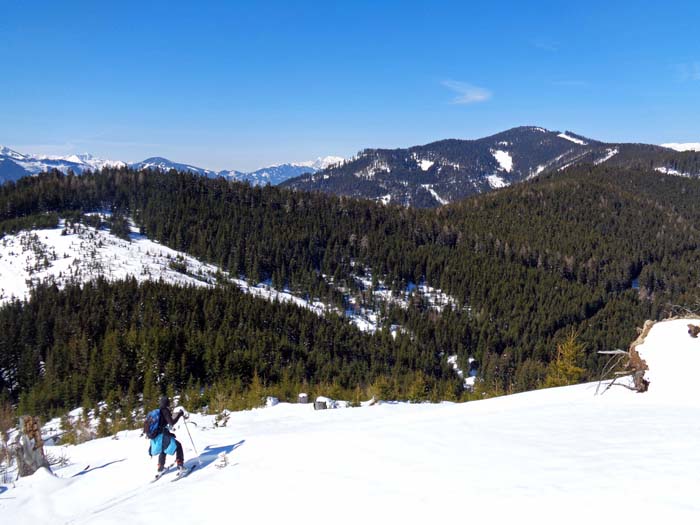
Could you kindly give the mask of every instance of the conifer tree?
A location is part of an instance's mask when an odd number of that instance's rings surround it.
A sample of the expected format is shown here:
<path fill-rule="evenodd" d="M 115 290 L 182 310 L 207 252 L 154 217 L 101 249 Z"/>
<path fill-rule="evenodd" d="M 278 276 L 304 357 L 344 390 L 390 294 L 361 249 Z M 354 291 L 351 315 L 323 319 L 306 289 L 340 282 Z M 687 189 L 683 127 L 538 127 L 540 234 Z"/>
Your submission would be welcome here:
<path fill-rule="evenodd" d="M 579 366 L 585 356 L 585 345 L 578 340 L 579 336 L 578 332 L 571 330 L 567 333 L 564 341 L 557 345 L 556 359 L 550 363 L 544 382 L 545 388 L 576 384 L 581 380 L 585 372 L 583 368 Z"/>

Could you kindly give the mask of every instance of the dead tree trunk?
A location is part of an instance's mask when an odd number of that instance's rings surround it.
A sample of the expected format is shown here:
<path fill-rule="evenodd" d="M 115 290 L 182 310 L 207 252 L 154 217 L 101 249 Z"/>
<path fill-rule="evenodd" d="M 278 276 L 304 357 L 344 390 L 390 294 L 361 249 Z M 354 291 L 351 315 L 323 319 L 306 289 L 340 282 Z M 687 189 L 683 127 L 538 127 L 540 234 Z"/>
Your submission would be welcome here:
<path fill-rule="evenodd" d="M 648 368 L 647 363 L 643 360 L 638 352 L 637 353 L 636 347 L 643 344 L 649 332 L 655 323 L 655 321 L 647 320 L 642 329 L 639 336 L 631 345 L 629 351 L 630 358 L 628 368 L 632 374 L 635 389 L 639 392 L 646 392 L 649 385 L 649 381 L 643 377 Z"/>
<path fill-rule="evenodd" d="M 49 463 L 43 451 L 43 442 L 38 417 L 26 416 L 21 416 L 19 422 L 20 432 L 16 441 L 14 449 L 17 462 L 19 477 L 25 477 L 34 474 L 39 468 L 44 467 L 50 469 Z"/>

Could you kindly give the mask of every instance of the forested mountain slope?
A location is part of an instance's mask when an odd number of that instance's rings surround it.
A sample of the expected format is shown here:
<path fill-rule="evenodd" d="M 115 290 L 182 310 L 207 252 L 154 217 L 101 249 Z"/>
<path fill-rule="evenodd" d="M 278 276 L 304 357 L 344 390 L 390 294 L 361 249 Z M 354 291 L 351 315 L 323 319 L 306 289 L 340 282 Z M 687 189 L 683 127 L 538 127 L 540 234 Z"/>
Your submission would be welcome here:
<path fill-rule="evenodd" d="M 186 334 L 166 337 L 168 349 L 176 341 L 173 358 L 152 360 L 154 378 L 178 377 L 178 387 L 198 383 L 212 385 L 233 376 L 245 391 L 256 378 L 269 385 L 314 383 L 337 380 L 337 388 L 363 388 L 378 382 L 401 396 L 416 388 L 424 398 L 460 395 L 460 386 L 444 363 L 447 355 L 457 354 L 464 369 L 468 356 L 478 359 L 483 392 L 498 393 L 534 388 L 543 380 L 549 363 L 556 357 L 556 343 L 575 329 L 587 349 L 583 362 L 589 378 L 595 377 L 598 365 L 596 351 L 625 346 L 644 319 L 658 317 L 675 305 L 697 304 L 700 215 L 700 181 L 646 170 L 583 165 L 434 210 L 386 206 L 365 201 L 268 187 L 261 188 L 191 175 L 111 169 L 79 178 L 52 173 L 0 187 L 0 231 L 13 231 L 70 214 L 79 219 L 84 212 L 108 208 L 118 216 L 131 216 L 150 238 L 257 281 L 265 279 L 335 304 L 348 290 L 362 300 L 367 290 L 356 278 L 366 272 L 400 290 L 423 280 L 446 291 L 456 304 L 439 312 L 416 299 L 408 309 L 386 307 L 382 314 L 383 327 L 398 324 L 404 328 L 394 340 L 385 330 L 372 337 L 356 333 L 340 321 L 326 320 L 332 335 L 315 356 L 329 367 L 321 375 L 308 368 L 308 357 L 289 359 L 275 324 L 300 315 L 292 306 L 277 309 L 275 322 L 258 319 L 259 338 L 272 337 L 264 353 L 256 352 L 245 367 L 226 365 L 217 377 L 206 376 L 207 367 L 185 379 L 189 356 L 201 360 L 217 340 Z M 20 363 L 25 378 L 19 387 L 4 379 L 0 387 L 14 396 L 35 392 L 34 402 L 46 407 L 55 383 L 35 371 L 65 365 L 71 354 L 81 374 L 70 374 L 75 384 L 69 400 L 85 394 L 90 367 L 102 362 L 105 342 L 56 328 L 71 322 L 74 306 L 49 316 L 57 323 L 36 334 L 40 312 L 79 293 L 86 305 L 98 291 L 108 304 L 123 285 L 39 293 L 29 304 L 17 303 L 0 310 L 5 324 L 3 345 L 1 369 L 14 370 Z M 136 337 L 135 358 L 140 364 L 166 343 L 145 335 L 157 327 L 125 321 L 112 324 L 115 338 Z M 221 340 L 221 359 L 237 362 L 236 352 L 253 344 L 236 336 Z M 190 304 L 169 302 L 162 304 L 160 319 L 172 319 L 191 309 L 208 319 L 208 314 Z M 118 382 L 115 391 L 125 392 L 133 378 L 136 392 L 145 387 L 145 369 Z M 121 301 L 142 303 L 144 292 L 130 284 Z M 222 305 L 235 310 L 245 302 L 221 299 Z M 166 287 L 161 294 L 180 294 Z M 339 362 L 331 357 L 342 351 Z"/>
<path fill-rule="evenodd" d="M 523 126 L 476 140 L 443 140 L 424 145 L 397 149 L 365 149 L 353 158 L 319 172 L 306 174 L 284 182 L 284 186 L 298 189 L 319 191 L 417 207 L 435 207 L 457 201 L 465 197 L 485 193 L 528 180 L 543 173 L 560 171 L 570 166 L 587 163 L 597 165 L 605 164 L 623 167 L 657 168 L 665 172 L 699 175 L 698 152 L 680 152 L 655 145 L 606 143 L 581 136 L 569 131 L 561 133 L 531 126 Z"/>

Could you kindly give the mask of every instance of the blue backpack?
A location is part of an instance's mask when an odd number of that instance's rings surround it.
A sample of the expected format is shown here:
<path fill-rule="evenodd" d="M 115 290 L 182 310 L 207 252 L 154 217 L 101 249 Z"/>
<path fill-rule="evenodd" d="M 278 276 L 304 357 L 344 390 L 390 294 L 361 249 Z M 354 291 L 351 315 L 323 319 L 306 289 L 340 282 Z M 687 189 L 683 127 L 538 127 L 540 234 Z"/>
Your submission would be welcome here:
<path fill-rule="evenodd" d="M 153 439 L 157 437 L 161 432 L 162 428 L 160 422 L 161 419 L 160 414 L 160 409 L 154 409 L 146 415 L 144 426 L 144 433 L 149 439 Z"/>

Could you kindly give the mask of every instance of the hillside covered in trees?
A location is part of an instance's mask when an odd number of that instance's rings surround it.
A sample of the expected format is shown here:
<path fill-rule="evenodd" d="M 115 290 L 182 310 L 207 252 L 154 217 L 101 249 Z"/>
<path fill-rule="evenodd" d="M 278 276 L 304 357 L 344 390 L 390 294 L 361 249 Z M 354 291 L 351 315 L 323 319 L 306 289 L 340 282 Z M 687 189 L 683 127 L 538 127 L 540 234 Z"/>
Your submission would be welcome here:
<path fill-rule="evenodd" d="M 348 198 L 207 179 L 190 174 L 109 169 L 79 177 L 55 172 L 0 186 L 0 232 L 6 234 L 31 227 L 56 225 L 60 216 L 90 222 L 87 212 L 108 209 L 117 231 L 130 216 L 147 236 L 255 282 L 270 279 L 275 287 L 285 286 L 332 304 L 342 304 L 345 292 L 370 300 L 356 276 L 369 272 L 397 292 L 422 281 L 443 289 L 455 302 L 440 312 L 416 298 L 408 308 L 383 307 L 383 329 L 373 335 L 363 334 L 337 317 L 318 318 L 293 306 L 272 305 L 243 295 L 227 285 L 205 293 L 162 284 L 100 283 L 58 290 L 51 286 L 40 288 L 28 303 L 15 302 L 0 309 L 0 395 L 46 413 L 104 399 L 134 399 L 135 393 L 170 390 L 195 392 L 225 390 L 243 396 L 266 389 L 284 396 L 321 387 L 359 396 L 372 391 L 412 399 L 457 399 L 465 395 L 455 374 L 446 364 L 446 355 L 457 355 L 464 369 L 470 356 L 479 362 L 480 393 L 496 394 L 533 389 L 543 384 L 559 343 L 576 333 L 584 351 L 580 363 L 589 379 L 600 370 L 596 351 L 625 347 L 645 319 L 665 316 L 673 307 L 697 304 L 700 181 L 642 169 L 584 165 L 433 210 L 388 206 Z M 387 328 L 394 323 L 404 328 L 394 340 Z"/>

